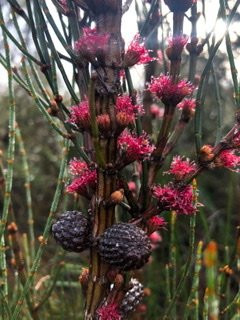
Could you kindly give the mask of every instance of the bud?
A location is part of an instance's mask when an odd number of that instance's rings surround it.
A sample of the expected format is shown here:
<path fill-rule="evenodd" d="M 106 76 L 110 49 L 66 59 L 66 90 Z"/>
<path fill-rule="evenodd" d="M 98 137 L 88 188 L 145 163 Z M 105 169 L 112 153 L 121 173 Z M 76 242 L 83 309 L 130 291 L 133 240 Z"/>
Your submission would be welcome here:
<path fill-rule="evenodd" d="M 144 296 L 148 297 L 149 296 L 152 294 L 151 289 L 149 288 L 144 288 Z"/>
<path fill-rule="evenodd" d="M 215 266 L 217 262 L 217 243 L 213 241 L 211 241 L 206 248 L 204 252 L 204 265 L 208 268 Z"/>
<path fill-rule="evenodd" d="M 38 237 L 38 240 L 41 245 L 46 245 L 47 244 L 47 240 L 45 239 L 44 238 L 42 235 Z"/>
<path fill-rule="evenodd" d="M 128 187 L 131 192 L 136 192 L 137 191 L 137 187 L 135 182 L 133 181 L 129 181 L 128 183 Z"/>
<path fill-rule="evenodd" d="M 210 145 L 204 145 L 200 150 L 200 160 L 204 162 L 208 162 L 212 160 L 213 160 L 214 156 L 213 151 L 212 153 L 213 147 Z"/>
<path fill-rule="evenodd" d="M 118 114 L 117 112 L 116 119 L 117 122 L 120 126 L 125 127 L 129 125 L 129 124 L 133 122 L 132 117 L 133 116 L 129 116 L 126 112 L 119 112 Z"/>
<path fill-rule="evenodd" d="M 124 195 L 124 190 L 122 189 L 120 189 L 116 191 L 111 194 L 110 198 L 112 203 L 118 204 L 119 203 L 123 201 Z"/>
<path fill-rule="evenodd" d="M 192 39 L 191 37 L 191 42 L 186 45 L 186 48 L 188 52 L 192 55 L 196 55 L 198 56 L 203 50 L 203 46 L 202 44 L 198 44 L 199 39 L 197 37 L 193 37 Z"/>
<path fill-rule="evenodd" d="M 56 95 L 55 98 L 56 103 L 61 103 L 63 101 L 63 97 L 60 95 Z"/>
<path fill-rule="evenodd" d="M 183 49 L 186 44 L 188 40 L 188 37 L 184 36 L 176 36 L 178 37 L 173 37 L 173 38 L 169 40 L 169 46 L 166 51 L 166 54 L 169 60 L 172 61 L 181 60 L 181 56 L 183 51 Z"/>
<path fill-rule="evenodd" d="M 150 107 L 150 112 L 151 116 L 155 119 L 162 119 L 164 114 L 164 108 L 160 107 L 156 104 L 152 104 Z"/>
<path fill-rule="evenodd" d="M 219 271 L 225 273 L 227 275 L 232 275 L 234 273 L 233 270 L 228 266 L 230 265 L 225 265 L 224 267 L 220 268 L 219 267 Z"/>
<path fill-rule="evenodd" d="M 137 308 L 137 312 L 140 313 L 146 313 L 147 312 L 147 308 L 146 304 L 140 304 Z"/>
<path fill-rule="evenodd" d="M 97 116 L 97 121 L 98 127 L 101 132 L 108 132 L 111 126 L 111 122 L 110 118 L 108 114 L 101 114 Z"/>
<path fill-rule="evenodd" d="M 79 277 L 79 280 L 82 286 L 87 286 L 89 278 L 89 269 L 87 268 L 83 268 L 81 273 Z"/>
<path fill-rule="evenodd" d="M 18 230 L 18 228 L 15 222 L 13 222 L 9 224 L 7 228 L 8 232 L 10 233 L 8 234 L 15 234 Z"/>
<path fill-rule="evenodd" d="M 122 286 L 124 282 L 124 278 L 121 274 L 117 274 L 114 280 L 114 284 L 116 288 L 121 288 L 121 286 Z"/>
<path fill-rule="evenodd" d="M 47 110 L 48 113 L 53 116 L 57 116 L 59 111 L 59 110 L 56 100 L 51 100 L 50 102 L 50 106 Z"/>

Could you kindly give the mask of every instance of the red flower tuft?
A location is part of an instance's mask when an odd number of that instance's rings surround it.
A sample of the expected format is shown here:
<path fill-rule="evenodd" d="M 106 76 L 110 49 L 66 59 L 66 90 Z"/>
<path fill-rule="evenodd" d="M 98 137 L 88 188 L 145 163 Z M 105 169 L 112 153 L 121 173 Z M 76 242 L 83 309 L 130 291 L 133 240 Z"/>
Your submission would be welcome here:
<path fill-rule="evenodd" d="M 234 151 L 235 150 L 223 150 L 215 160 L 216 167 L 217 166 L 222 166 L 231 169 L 236 169 L 240 164 L 240 156 L 236 155 Z"/>
<path fill-rule="evenodd" d="M 128 187 L 130 191 L 135 192 L 137 189 L 136 183 L 133 181 L 129 181 L 128 183 Z"/>
<path fill-rule="evenodd" d="M 188 41 L 188 37 L 184 36 L 177 36 L 170 39 L 169 40 L 169 45 L 166 51 L 169 60 L 179 60 L 181 59 L 181 55 L 184 47 Z"/>
<path fill-rule="evenodd" d="M 126 126 L 134 122 L 136 114 L 142 114 L 144 113 L 144 109 L 139 105 L 133 105 L 132 102 L 131 98 L 128 96 L 119 96 L 116 101 L 116 118 L 119 124 L 122 125 Z"/>
<path fill-rule="evenodd" d="M 73 158 L 69 163 L 69 171 L 73 176 L 77 176 L 81 175 L 84 171 L 88 169 L 88 167 L 87 163 L 76 159 L 77 158 Z"/>
<path fill-rule="evenodd" d="M 196 210 L 196 206 L 194 203 L 194 199 L 195 199 L 193 190 L 192 186 L 187 186 L 179 188 L 175 188 L 171 185 L 167 185 L 163 186 L 155 186 L 153 189 L 153 195 L 158 199 L 159 205 L 162 209 L 163 210 L 173 210 L 177 212 L 179 214 L 188 214 L 186 215 L 192 214 L 197 211 Z"/>
<path fill-rule="evenodd" d="M 178 109 L 181 110 L 187 110 L 191 112 L 194 112 L 196 107 L 196 100 L 194 99 L 184 99 L 182 102 L 177 105 Z"/>
<path fill-rule="evenodd" d="M 150 218 L 147 222 L 148 229 L 148 233 L 152 234 L 154 232 L 160 230 L 160 229 L 165 227 L 167 223 L 166 222 L 164 218 L 159 216 L 154 216 Z"/>
<path fill-rule="evenodd" d="M 83 101 L 77 105 L 72 106 L 70 109 L 70 116 L 68 120 L 68 122 L 73 123 L 77 125 L 82 129 L 86 129 L 89 128 L 90 124 L 90 119 L 89 106 L 88 101 Z"/>
<path fill-rule="evenodd" d="M 66 191 L 69 193 L 77 193 L 84 196 L 87 196 L 89 188 L 93 188 L 96 186 L 97 178 L 97 174 L 96 169 L 91 169 L 86 163 L 81 161 L 74 158 L 74 159 L 70 161 L 69 165 L 69 169 L 70 173 L 75 177 L 69 186 L 67 186 Z"/>
<path fill-rule="evenodd" d="M 111 120 L 108 114 L 101 114 L 97 116 L 97 123 L 100 130 L 100 131 L 104 132 L 108 132 L 111 126 Z"/>
<path fill-rule="evenodd" d="M 177 180 L 183 180 L 187 176 L 192 173 L 196 170 L 196 165 L 194 162 L 190 162 L 189 159 L 183 160 L 182 157 L 178 156 L 175 156 L 172 161 L 169 171 L 166 172 L 173 175 L 174 175 Z"/>
<path fill-rule="evenodd" d="M 101 34 L 96 31 L 96 29 L 87 28 L 83 28 L 83 34 L 81 38 L 77 41 L 75 43 L 75 50 L 83 57 L 89 60 L 95 59 L 95 57 L 99 55 L 106 51 L 107 45 L 109 40 L 110 34 L 106 33 Z"/>
<path fill-rule="evenodd" d="M 237 131 L 234 136 L 232 140 L 232 144 L 234 148 L 239 148 L 240 146 L 240 132 L 238 131 Z"/>
<path fill-rule="evenodd" d="M 164 218 L 162 217 L 156 216 L 154 216 L 148 220 L 148 225 L 150 225 L 154 227 L 159 229 L 165 226 L 166 224 L 166 222 Z"/>
<path fill-rule="evenodd" d="M 172 105 L 176 106 L 178 104 L 187 96 L 193 93 L 194 87 L 190 82 L 185 82 L 187 81 L 182 80 L 175 84 L 170 76 L 162 75 L 156 78 L 153 77 L 151 82 L 148 87 L 149 91 L 153 93 L 166 105 Z"/>
<path fill-rule="evenodd" d="M 152 233 L 149 237 L 150 240 L 153 245 L 155 245 L 162 241 L 162 238 L 160 234 L 156 231 Z"/>
<path fill-rule="evenodd" d="M 99 316 L 99 320 L 121 320 L 122 317 L 121 316 L 118 310 L 117 304 L 113 303 L 107 305 L 105 305 L 99 308 L 98 307 L 97 314 Z"/>
<path fill-rule="evenodd" d="M 153 118 L 159 119 L 163 119 L 162 118 L 164 114 L 164 108 L 162 107 L 160 107 L 156 104 L 152 104 L 150 107 L 150 114 L 151 114 Z"/>
<path fill-rule="evenodd" d="M 147 50 L 144 44 L 145 43 L 141 43 L 141 36 L 138 34 L 137 34 L 132 41 L 129 46 L 125 54 L 124 62 L 127 67 L 130 67 L 136 64 L 146 64 L 154 60 L 156 59 L 151 57 L 149 55 L 149 50 Z"/>
<path fill-rule="evenodd" d="M 142 160 L 147 157 L 151 154 L 155 147 L 154 146 L 150 144 L 148 136 L 145 133 L 138 137 L 135 135 L 130 133 L 126 130 L 119 136 L 118 141 L 118 146 L 122 152 L 123 154 L 124 159 L 126 163 L 130 163 L 135 161 L 138 160 Z"/>
<path fill-rule="evenodd" d="M 178 50 L 183 50 L 184 47 L 188 41 L 188 37 L 186 36 L 177 36 L 172 38 L 171 38 L 167 41 L 169 41 L 169 47 L 171 48 L 180 49 Z"/>

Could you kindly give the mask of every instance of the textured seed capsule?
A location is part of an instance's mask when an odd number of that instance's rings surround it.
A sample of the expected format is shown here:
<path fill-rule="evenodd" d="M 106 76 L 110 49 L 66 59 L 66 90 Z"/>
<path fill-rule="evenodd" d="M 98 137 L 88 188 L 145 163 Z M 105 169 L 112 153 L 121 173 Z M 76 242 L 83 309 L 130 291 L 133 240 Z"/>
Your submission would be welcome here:
<path fill-rule="evenodd" d="M 83 213 L 76 211 L 67 211 L 61 215 L 58 219 L 52 226 L 52 234 L 55 239 L 65 250 L 73 252 L 80 252 L 88 248 L 91 244 L 91 228 L 90 223 L 87 217 Z"/>
<path fill-rule="evenodd" d="M 132 278 L 129 284 L 130 288 L 126 293 L 123 299 L 119 309 L 120 309 L 121 313 L 125 316 L 130 313 L 134 311 L 140 302 L 142 301 L 144 293 L 143 286 L 137 279 Z"/>
<path fill-rule="evenodd" d="M 149 257 L 151 253 L 151 244 L 149 239 L 146 233 L 141 229 L 134 225 L 126 223 L 119 223 L 112 226 L 105 231 L 100 238 L 98 246 L 99 253 L 102 258 L 105 262 L 122 270 L 131 270 L 140 268 L 147 262 Z"/>

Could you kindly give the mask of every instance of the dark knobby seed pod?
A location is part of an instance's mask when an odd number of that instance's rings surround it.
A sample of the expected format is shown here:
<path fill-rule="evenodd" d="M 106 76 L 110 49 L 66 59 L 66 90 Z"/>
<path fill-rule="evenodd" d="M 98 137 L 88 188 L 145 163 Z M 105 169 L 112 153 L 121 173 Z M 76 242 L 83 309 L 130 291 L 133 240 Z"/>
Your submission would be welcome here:
<path fill-rule="evenodd" d="M 126 223 L 119 223 L 112 226 L 105 231 L 100 238 L 98 246 L 99 253 L 102 258 L 105 262 L 122 270 L 131 270 L 140 268 L 147 262 L 149 257 L 151 253 L 151 244 L 149 239 L 146 233 L 141 229 L 134 225 Z"/>
<path fill-rule="evenodd" d="M 65 250 L 73 252 L 80 252 L 88 248 L 91 244 L 91 227 L 89 219 L 82 213 L 77 211 L 67 211 L 61 215 L 58 219 L 52 226 L 52 234 L 55 239 Z"/>
<path fill-rule="evenodd" d="M 138 305 L 139 305 L 143 298 L 144 294 L 143 285 L 136 279 L 134 279 L 132 278 L 129 284 L 130 288 L 129 289 L 124 296 L 119 309 L 121 309 L 120 310 L 124 317 L 125 316 L 134 311 Z"/>

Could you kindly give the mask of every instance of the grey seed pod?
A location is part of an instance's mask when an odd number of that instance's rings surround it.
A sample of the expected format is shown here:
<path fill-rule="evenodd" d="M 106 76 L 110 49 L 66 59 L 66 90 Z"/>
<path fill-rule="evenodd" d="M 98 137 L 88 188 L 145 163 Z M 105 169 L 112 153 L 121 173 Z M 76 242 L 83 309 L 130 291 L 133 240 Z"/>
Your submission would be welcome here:
<path fill-rule="evenodd" d="M 80 252 L 90 247 L 92 243 L 91 230 L 91 225 L 89 220 L 83 213 L 76 211 L 67 211 L 62 214 L 52 226 L 51 230 L 54 238 L 65 250 L 73 252 Z"/>
<path fill-rule="evenodd" d="M 126 293 L 119 308 L 121 312 L 121 313 L 124 317 L 130 313 L 134 311 L 135 311 L 136 307 L 140 304 L 142 300 L 144 295 L 143 286 L 137 279 L 132 278 L 129 284 L 130 288 Z"/>
<path fill-rule="evenodd" d="M 147 262 L 149 257 L 151 253 L 151 244 L 149 239 L 147 235 L 143 230 L 136 226 L 128 223 L 118 223 L 108 228 L 101 236 L 99 240 L 98 246 L 98 250 L 101 257 L 105 262 L 122 270 L 132 270 L 141 268 Z"/>

